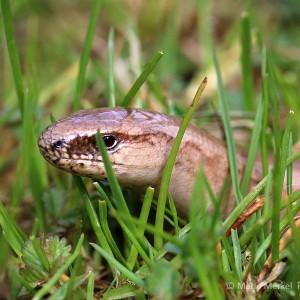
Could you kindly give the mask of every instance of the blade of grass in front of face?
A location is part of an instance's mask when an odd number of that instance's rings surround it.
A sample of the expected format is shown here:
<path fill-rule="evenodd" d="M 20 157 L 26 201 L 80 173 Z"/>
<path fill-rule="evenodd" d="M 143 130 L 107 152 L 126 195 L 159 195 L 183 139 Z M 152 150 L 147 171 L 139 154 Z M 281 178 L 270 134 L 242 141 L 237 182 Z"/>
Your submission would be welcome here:
<path fill-rule="evenodd" d="M 109 185 L 110 183 L 110 188 L 115 199 L 117 208 L 122 212 L 125 214 L 130 215 L 130 213 L 127 205 L 123 195 L 119 184 L 113 170 L 107 151 L 102 137 L 99 131 L 96 134 L 96 140 L 98 148 L 99 151 L 102 157 L 108 179 Z"/>
<path fill-rule="evenodd" d="M 259 147 L 259 142 L 261 134 L 262 123 L 263 113 L 264 112 L 263 108 L 263 101 L 259 101 L 258 107 L 255 118 L 254 125 L 251 137 L 250 145 L 248 153 L 248 158 L 246 164 L 245 169 L 242 180 L 240 189 L 243 196 L 247 193 L 251 180 L 253 167 L 254 167 L 256 159 L 256 155 Z"/>
<path fill-rule="evenodd" d="M 205 78 L 200 85 L 196 93 L 192 103 L 184 117 L 181 124 L 175 139 L 163 172 L 158 200 L 155 224 L 156 230 L 163 232 L 164 222 L 164 217 L 166 202 L 167 195 L 173 167 L 175 163 L 176 157 L 182 140 L 186 129 L 196 108 L 207 83 L 207 79 Z M 160 249 L 163 244 L 163 239 L 159 236 L 154 236 L 154 245 L 156 250 Z"/>
<path fill-rule="evenodd" d="M 61 275 L 63 275 L 71 265 L 76 258 L 77 258 L 80 253 L 81 247 L 84 239 L 84 235 L 82 234 L 79 240 L 73 253 L 68 257 L 67 258 L 65 262 L 56 272 L 50 279 L 48 282 L 44 284 L 42 288 L 36 293 L 33 299 L 34 300 L 42 299 L 51 289 L 59 279 Z"/>
<path fill-rule="evenodd" d="M 149 187 L 146 192 L 143 202 L 141 212 L 139 218 L 140 223 L 146 226 L 149 215 L 151 207 L 153 197 L 154 193 L 154 189 L 150 187 Z M 127 261 L 129 269 L 132 270 L 137 260 L 138 253 L 137 249 L 133 246 L 132 246 L 129 254 L 128 257 Z M 144 236 L 145 228 L 144 226 L 138 226 L 137 229 L 137 233 L 140 239 Z"/>
<path fill-rule="evenodd" d="M 243 12 L 241 18 L 240 25 L 241 31 L 240 35 L 241 43 L 240 41 L 241 47 L 241 55 L 240 59 L 242 72 L 242 88 L 243 98 L 245 106 L 248 111 L 253 111 L 255 108 L 254 85 L 253 80 L 252 66 L 251 53 L 251 26 L 250 17 L 247 12 Z"/>
<path fill-rule="evenodd" d="M 125 267 L 103 249 L 97 245 L 93 243 L 90 243 L 95 249 L 97 251 L 112 265 L 113 265 L 130 280 L 136 284 L 144 288 L 146 287 L 144 281 L 137 275 Z"/>
<path fill-rule="evenodd" d="M 13 19 L 11 10 L 10 1 L 8 0 L 1 0 L 1 10 L 3 21 L 3 23 L 8 51 L 11 66 L 14 79 L 15 86 L 18 99 L 19 107 L 22 116 L 23 115 L 24 105 L 24 86 L 23 82 L 21 69 L 20 60 L 16 43 L 15 34 L 13 24 Z"/>
<path fill-rule="evenodd" d="M 115 93 L 114 72 L 114 28 L 110 28 L 108 39 L 108 106 L 110 107 L 114 107 L 116 106 Z"/>
<path fill-rule="evenodd" d="M 289 141 L 292 122 L 293 116 L 294 114 L 291 110 L 287 119 L 285 130 L 283 136 L 281 150 L 281 155 L 279 164 L 278 169 L 275 163 L 274 175 L 273 198 L 273 203 L 272 234 L 272 261 L 274 262 L 278 260 L 279 254 L 279 243 L 280 235 L 279 229 L 280 209 L 280 205 L 282 194 L 283 189 L 285 172 L 288 155 Z"/>
<path fill-rule="evenodd" d="M 97 146 L 102 157 L 105 168 L 105 169 L 112 193 L 115 199 L 118 211 L 123 214 L 129 216 L 130 216 L 130 212 L 127 205 L 123 195 L 119 184 L 113 170 L 107 151 L 103 140 L 101 136 L 99 130 L 96 134 L 96 138 Z M 127 225 L 131 232 L 135 235 L 136 235 L 136 227 L 132 224 L 129 222 Z"/>
<path fill-rule="evenodd" d="M 229 163 L 232 182 L 233 187 L 233 191 L 237 204 L 241 203 L 242 197 L 239 187 L 238 167 L 236 157 L 237 159 L 235 147 L 233 139 L 233 135 L 231 127 L 230 122 L 228 111 L 226 98 L 221 77 L 220 69 L 219 65 L 215 51 L 213 51 L 213 55 L 215 68 L 217 76 L 219 101 L 220 109 L 225 132 L 228 152 Z"/>
<path fill-rule="evenodd" d="M 100 225 L 97 215 L 91 201 L 84 184 L 81 178 L 75 175 L 73 175 L 73 179 L 78 190 L 79 190 L 81 197 L 82 198 L 87 212 L 93 229 L 100 245 L 109 253 L 112 253 L 108 243 Z"/>
<path fill-rule="evenodd" d="M 109 245 L 112 251 L 117 258 L 122 264 L 127 266 L 127 264 L 120 251 L 119 250 L 118 246 L 117 246 L 113 237 L 110 230 L 107 220 L 107 209 L 106 202 L 104 201 L 99 201 L 99 218 L 101 227 Z"/>
<path fill-rule="evenodd" d="M 89 59 L 93 38 L 97 25 L 98 18 L 100 13 L 102 2 L 101 0 L 93 0 L 91 11 L 91 15 L 88 27 L 83 46 L 83 50 L 81 54 L 78 73 L 77 78 L 75 90 L 74 101 L 74 107 L 73 105 L 74 112 L 80 108 L 80 98 L 81 100 L 84 84 L 86 71 Z"/>
<path fill-rule="evenodd" d="M 121 103 L 121 106 L 127 107 L 132 103 L 133 99 L 143 84 L 154 69 L 157 64 L 163 55 L 163 51 L 160 51 L 155 54 L 151 60 L 146 66 L 142 72 L 128 92 L 123 99 Z"/>

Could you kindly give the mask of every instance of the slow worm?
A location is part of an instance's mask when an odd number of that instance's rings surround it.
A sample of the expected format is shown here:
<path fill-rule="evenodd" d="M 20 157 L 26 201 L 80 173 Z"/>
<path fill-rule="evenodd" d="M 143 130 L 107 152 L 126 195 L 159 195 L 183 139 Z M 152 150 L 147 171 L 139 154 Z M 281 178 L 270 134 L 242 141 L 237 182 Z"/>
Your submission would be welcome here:
<path fill-rule="evenodd" d="M 95 135 L 98 129 L 103 137 L 117 178 L 121 185 L 143 192 L 149 186 L 154 187 L 158 192 L 164 167 L 180 125 L 181 119 L 156 112 L 129 108 L 100 108 L 78 111 L 46 128 L 41 134 L 38 142 L 41 153 L 47 161 L 58 168 L 71 173 L 100 180 L 105 180 L 106 176 L 103 162 L 96 145 Z M 192 190 L 194 185 L 195 177 L 201 165 L 210 184 L 216 194 L 220 191 L 225 180 L 229 175 L 229 167 L 226 146 L 221 142 L 196 126 L 190 124 L 187 129 L 183 138 L 172 174 L 169 188 L 179 212 L 184 216 L 187 212 Z M 252 186 L 261 179 L 261 170 L 258 164 L 254 168 L 252 176 Z M 242 176 L 246 159 L 238 152 L 237 157 L 239 175 Z M 298 171 L 297 176 L 299 182 L 300 177 Z"/>

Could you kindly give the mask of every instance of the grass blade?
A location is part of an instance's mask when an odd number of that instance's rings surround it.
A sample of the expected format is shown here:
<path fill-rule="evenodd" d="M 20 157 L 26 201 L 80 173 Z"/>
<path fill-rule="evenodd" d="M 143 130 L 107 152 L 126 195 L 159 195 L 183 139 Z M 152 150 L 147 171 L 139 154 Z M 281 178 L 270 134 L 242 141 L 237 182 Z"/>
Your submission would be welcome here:
<path fill-rule="evenodd" d="M 194 98 L 192 103 L 183 119 L 176 137 L 173 145 L 168 159 L 165 166 L 161 182 L 160 191 L 158 199 L 156 218 L 155 222 L 155 226 L 157 230 L 163 232 L 164 216 L 165 209 L 168 190 L 169 185 L 173 167 L 174 166 L 177 154 L 186 129 L 190 121 L 193 114 L 197 107 L 198 103 L 207 83 L 206 77 L 202 82 L 197 91 Z M 163 243 L 161 236 L 155 236 L 154 241 L 155 249 L 159 249 L 162 247 Z"/>
<path fill-rule="evenodd" d="M 87 67 L 90 53 L 94 34 L 96 29 L 97 23 L 98 18 L 100 13 L 102 1 L 100 0 L 94 0 L 93 3 L 91 10 L 91 16 L 90 18 L 88 27 L 87 32 L 83 46 L 83 50 L 80 59 L 79 68 L 76 85 L 74 99 L 74 111 L 78 110 L 80 107 L 80 101 L 82 94 L 84 85 L 84 81 Z"/>
<path fill-rule="evenodd" d="M 149 215 L 151 207 L 153 197 L 154 193 L 154 189 L 150 187 L 147 190 L 144 198 L 139 220 L 141 222 L 142 226 L 138 226 L 137 232 L 139 236 L 140 239 L 144 236 L 145 228 L 143 225 L 146 225 Z M 132 245 L 130 253 L 127 260 L 128 262 L 129 269 L 132 270 L 137 259 L 138 252 L 136 248 Z"/>
<path fill-rule="evenodd" d="M 99 201 L 99 209 L 100 221 L 101 227 L 111 249 L 114 254 L 123 265 L 126 265 L 126 262 L 118 248 L 112 235 L 107 221 L 107 209 L 106 202 L 104 201 Z"/>
<path fill-rule="evenodd" d="M 84 235 L 82 234 L 73 253 L 67 258 L 64 264 L 51 278 L 35 295 L 32 300 L 35 300 L 42 299 L 43 296 L 45 296 L 59 279 L 61 275 L 63 275 L 71 265 L 76 258 L 77 258 L 80 253 L 81 247 L 84 239 Z"/>
<path fill-rule="evenodd" d="M 230 169 L 231 176 L 233 188 L 233 192 L 237 203 L 241 203 L 242 197 L 239 187 L 238 166 L 237 168 L 236 152 L 234 143 L 232 130 L 231 128 L 227 105 L 227 101 L 226 99 L 222 81 L 221 76 L 219 64 L 217 58 L 215 51 L 213 53 L 214 62 L 217 76 L 218 87 L 219 101 L 221 114 L 224 126 L 228 150 L 228 154 Z"/>
<path fill-rule="evenodd" d="M 233 246 L 234 253 L 234 257 L 235 265 L 237 273 L 240 282 L 241 284 L 243 279 L 242 276 L 242 262 L 241 249 L 238 237 L 237 231 L 235 230 L 231 230 L 231 235 Z"/>
<path fill-rule="evenodd" d="M 292 164 L 288 165 L 287 166 L 287 177 L 286 184 L 287 194 L 289 195 L 291 194 L 293 189 L 292 188 L 293 176 L 292 178 L 293 168 Z M 292 132 L 290 132 L 289 143 L 288 151 L 288 155 L 289 157 L 292 153 L 293 141 Z"/>
<path fill-rule="evenodd" d="M 92 272 L 89 277 L 87 288 L 87 292 L 86 297 L 87 300 L 94 300 L 94 293 L 95 285 L 94 287 L 95 279 L 95 274 Z"/>
<path fill-rule="evenodd" d="M 242 249 L 243 249 L 247 246 L 251 239 L 255 236 L 257 231 L 271 220 L 273 215 L 272 211 L 263 214 L 263 216 L 255 222 L 255 224 L 250 227 L 240 238 L 240 244 Z M 282 202 L 280 206 L 280 212 L 284 209 L 289 205 L 297 200 L 300 196 L 300 192 L 299 190 L 289 195 L 288 201 Z M 297 207 L 296 206 L 292 207 L 297 211 Z M 282 230 L 286 224 L 285 225 L 280 227 Z M 285 217 L 280 221 L 283 222 Z M 299 203 L 295 205 L 300 205 Z"/>
<path fill-rule="evenodd" d="M 111 264 L 113 265 L 130 280 L 136 284 L 144 288 L 145 288 L 145 283 L 142 279 L 132 272 L 125 267 L 114 258 L 110 255 L 103 249 L 97 245 L 93 243 L 90 243 L 95 249 L 97 251 Z"/>
<path fill-rule="evenodd" d="M 257 108 L 255 119 L 253 131 L 251 137 L 250 145 L 249 149 L 247 162 L 246 164 L 244 173 L 240 189 L 243 196 L 246 194 L 251 180 L 252 170 L 255 164 L 256 159 L 256 155 L 259 147 L 259 141 L 261 136 L 262 122 L 264 111 L 264 106 L 263 101 L 260 101 L 258 105 L 258 110 Z"/>
<path fill-rule="evenodd" d="M 158 231 L 156 227 L 153 225 L 149 223 L 146 223 L 146 224 L 142 222 L 138 219 L 132 216 L 131 217 L 127 217 L 122 215 L 120 215 L 120 217 L 124 222 L 128 222 L 129 221 L 137 225 L 138 227 L 145 228 L 145 230 L 155 235 L 157 235 L 161 237 L 167 241 L 172 243 L 179 247 L 182 246 L 182 242 L 169 233 L 165 231 Z M 179 233 L 179 237 L 183 236 L 186 232 L 190 230 L 190 227 L 186 228 L 185 226 Z"/>
<path fill-rule="evenodd" d="M 29 178 L 30 186 L 35 208 L 40 222 L 40 226 L 39 230 L 44 231 L 46 227 L 46 223 L 45 210 L 43 203 L 41 200 L 45 189 L 47 185 L 47 175 L 45 166 L 45 162 L 39 152 L 37 147 L 36 138 L 34 130 L 34 119 L 33 115 L 34 107 L 33 103 L 30 101 L 26 101 L 24 109 L 22 129 L 22 149 L 24 154 L 26 169 Z"/>
<path fill-rule="evenodd" d="M 267 72 L 268 60 L 268 54 L 266 49 L 265 46 L 262 50 L 262 72 L 261 70 L 262 76 L 262 100 L 264 104 L 264 111 L 262 123 L 261 139 L 260 139 L 262 163 L 263 176 L 266 176 L 268 172 L 268 157 L 267 142 L 268 140 L 267 135 L 267 131 L 269 115 L 269 77 Z"/>
<path fill-rule="evenodd" d="M 244 101 L 245 106 L 247 110 L 253 111 L 255 107 L 253 75 L 252 71 L 251 50 L 251 24 L 249 14 L 244 12 L 241 18 L 241 50 L 242 50 L 240 59 L 242 71 L 242 90 Z"/>
<path fill-rule="evenodd" d="M 1 201 L 0 203 L 0 224 L 4 234 L 5 238 L 9 244 L 18 256 L 22 256 L 21 250 L 24 244 L 26 237 L 25 233 L 21 231 L 21 230 L 17 225 L 13 219 L 8 213 L 5 208 Z"/>
<path fill-rule="evenodd" d="M 205 241 L 198 236 L 205 236 L 207 232 L 207 223 L 208 221 L 207 216 L 202 214 L 206 207 L 206 205 L 202 208 L 202 202 L 199 203 L 199 199 L 204 199 L 205 189 L 204 190 L 206 178 L 201 168 L 197 175 L 196 182 L 193 190 L 190 210 L 191 230 L 187 245 L 191 254 L 191 258 L 198 277 L 199 283 L 203 288 L 203 290 L 207 299 L 222 299 L 219 287 L 217 272 L 211 273 L 211 270 L 205 267 L 209 262 L 215 260 L 209 253 L 213 253 L 211 246 L 215 247 L 214 241 Z M 209 235 L 213 240 L 214 236 L 214 231 Z M 198 217 L 200 212 L 201 217 L 200 222 Z"/>
<path fill-rule="evenodd" d="M 73 175 L 73 179 L 79 191 L 82 198 L 89 217 L 91 223 L 96 236 L 100 244 L 107 252 L 112 253 L 108 243 L 99 222 L 97 215 L 93 206 L 90 198 L 87 192 L 83 182 L 81 178 L 75 175 Z"/>
<path fill-rule="evenodd" d="M 11 9 L 10 2 L 9 0 L 1 0 L 2 15 L 5 34 L 6 36 L 6 40 L 10 62 L 14 79 L 15 86 L 16 90 L 21 114 L 23 115 L 24 107 L 24 86 L 23 82 L 20 62 L 15 36 L 13 25 L 13 21 Z"/>
<path fill-rule="evenodd" d="M 123 99 L 121 105 L 126 107 L 130 105 L 140 88 L 146 80 L 153 70 L 163 55 L 163 51 L 159 51 L 151 60 L 146 66 L 131 88 Z"/>
<path fill-rule="evenodd" d="M 276 164 L 275 166 L 274 175 L 273 198 L 273 207 L 272 230 L 272 259 L 274 263 L 279 257 L 279 242 L 280 234 L 279 230 L 280 208 L 280 203 L 281 201 L 284 182 L 284 178 L 285 174 L 286 164 L 288 156 L 289 142 L 292 123 L 293 118 L 294 114 L 291 110 L 288 116 L 282 142 L 281 155 L 279 164 L 279 168 L 280 169 L 276 170 Z"/>
<path fill-rule="evenodd" d="M 114 74 L 114 30 L 112 27 L 109 32 L 108 43 L 108 106 L 110 107 L 114 107 L 116 106 L 115 93 Z"/>
<path fill-rule="evenodd" d="M 109 184 L 114 197 L 115 198 L 118 211 L 125 215 L 126 215 L 130 216 L 130 212 L 127 205 L 123 195 L 119 184 L 115 176 L 109 157 L 103 140 L 101 136 L 99 130 L 96 134 L 96 139 L 98 148 L 102 157 Z M 134 233 L 136 232 L 136 227 L 129 223 L 127 224 L 130 230 Z"/>
<path fill-rule="evenodd" d="M 178 220 L 178 216 L 176 206 L 175 204 L 172 196 L 170 192 L 168 197 L 170 209 L 173 221 L 174 221 L 174 226 L 173 226 L 174 228 L 175 236 L 178 236 L 179 231 Z"/>
<path fill-rule="evenodd" d="M 225 228 L 226 232 L 229 229 L 238 217 L 243 211 L 259 194 L 265 186 L 269 178 L 272 174 L 273 173 L 269 173 L 267 176 L 262 179 L 250 193 L 237 205 L 231 213 L 226 219 L 223 224 Z"/>

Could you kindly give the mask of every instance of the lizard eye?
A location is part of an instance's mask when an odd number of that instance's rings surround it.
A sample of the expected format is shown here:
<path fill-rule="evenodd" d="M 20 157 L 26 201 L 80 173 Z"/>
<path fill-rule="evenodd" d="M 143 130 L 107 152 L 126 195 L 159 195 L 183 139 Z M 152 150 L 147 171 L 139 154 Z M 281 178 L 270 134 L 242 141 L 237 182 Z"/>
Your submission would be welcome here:
<path fill-rule="evenodd" d="M 58 150 L 61 150 L 63 146 L 64 143 L 63 140 L 57 140 L 57 141 L 53 143 L 54 148 Z"/>
<path fill-rule="evenodd" d="M 118 140 L 115 136 L 109 135 L 105 136 L 103 136 L 103 138 L 105 145 L 107 149 L 107 150 L 111 150 L 118 144 Z"/>

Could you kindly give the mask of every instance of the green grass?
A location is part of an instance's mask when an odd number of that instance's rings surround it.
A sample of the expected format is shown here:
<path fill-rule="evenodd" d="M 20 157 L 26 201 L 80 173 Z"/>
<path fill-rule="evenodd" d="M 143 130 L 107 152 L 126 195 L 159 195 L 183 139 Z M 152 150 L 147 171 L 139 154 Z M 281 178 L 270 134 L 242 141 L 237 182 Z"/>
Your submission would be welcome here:
<path fill-rule="evenodd" d="M 82 97 L 84 86 L 86 71 L 89 60 L 93 38 L 96 29 L 102 3 L 102 0 L 94 0 L 91 9 L 91 15 L 86 35 L 85 40 L 83 44 L 84 45 L 82 53 L 80 59 L 78 74 L 77 79 L 74 100 L 74 104 L 73 109 L 75 111 L 80 109 L 80 101 Z"/>
<path fill-rule="evenodd" d="M 300 209 L 300 192 L 288 187 L 288 198 L 282 199 L 282 190 L 287 188 L 283 174 L 288 167 L 287 182 L 291 182 L 292 167 L 296 169 L 300 153 L 292 153 L 292 143 L 299 140 L 300 119 L 299 90 L 299 29 L 297 25 L 297 1 L 290 7 L 276 1 L 276 20 L 269 13 L 269 4 L 257 5 L 234 4 L 230 0 L 213 5 L 203 1 L 183 3 L 169 2 L 162 4 L 145 1 L 135 8 L 117 1 L 80 1 L 73 4 L 32 1 L 28 3 L 1 0 L 1 61 L 3 65 L 0 76 L 1 98 L 0 188 L 1 201 L 0 205 L 1 247 L 0 261 L 1 283 L 1 296 L 13 299 L 26 295 L 34 299 L 130 299 L 175 299 L 183 296 L 193 300 L 199 293 L 210 299 L 240 298 L 255 293 L 257 298 L 299 298 L 298 282 L 300 274 L 298 259 L 300 243 L 299 227 L 293 218 Z M 143 107 L 185 117 L 175 146 L 166 167 L 158 200 L 153 189 L 149 187 L 144 195 L 122 189 L 116 179 L 100 133 L 96 138 L 108 176 L 108 185 L 64 173 L 47 164 L 39 153 L 36 141 L 41 131 L 50 123 L 50 112 L 56 120 L 69 114 L 73 109 L 119 105 Z M 211 116 L 221 120 L 222 126 L 216 134 L 227 144 L 230 167 L 230 176 L 222 194 L 214 195 L 208 181 L 200 169 L 193 192 L 188 220 L 181 220 L 167 188 L 180 139 L 192 115 L 195 121 L 213 133 L 220 124 L 206 122 Z M 284 261 L 283 270 L 272 280 L 265 292 L 241 288 L 248 276 L 254 284 L 270 254 L 272 266 Z M 262 209 L 247 220 L 240 230 L 232 230 L 229 237 L 226 233 L 245 209 L 260 194 L 265 194 L 265 203 Z M 238 202 L 228 216 L 222 216 L 221 208 L 229 186 Z M 253 189 L 249 189 L 257 153 L 262 161 L 263 178 Z M 237 153 L 240 147 L 249 156 L 242 180 L 238 178 Z M 286 226 L 291 226 L 292 238 L 284 250 L 279 247 L 281 234 Z M 212 213 L 207 212 L 203 197 L 208 194 L 214 209 Z M 203 86 L 195 93 L 206 75 L 208 83 L 197 105 Z M 234 120 L 237 110 L 241 117 Z"/>

